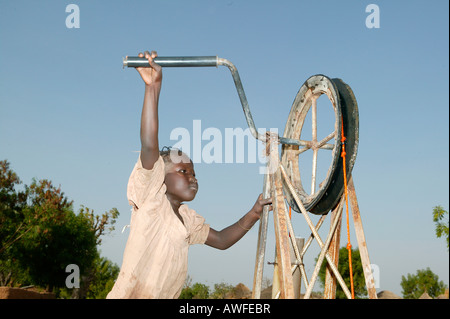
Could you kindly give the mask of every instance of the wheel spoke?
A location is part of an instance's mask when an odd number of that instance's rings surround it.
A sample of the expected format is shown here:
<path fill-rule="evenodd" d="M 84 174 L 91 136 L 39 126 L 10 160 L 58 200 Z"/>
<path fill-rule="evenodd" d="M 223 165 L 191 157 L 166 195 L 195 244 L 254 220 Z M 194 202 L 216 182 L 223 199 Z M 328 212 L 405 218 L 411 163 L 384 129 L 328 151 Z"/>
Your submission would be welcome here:
<path fill-rule="evenodd" d="M 334 144 L 328 144 L 327 142 L 334 138 L 336 135 L 336 131 L 335 131 L 331 133 L 326 137 L 319 142 L 317 144 L 317 148 L 326 149 L 330 149 L 331 151 L 334 147 Z"/>
<path fill-rule="evenodd" d="M 317 98 L 318 97 L 314 96 L 312 98 L 312 107 L 311 105 L 312 111 L 312 142 L 315 143 L 317 142 Z"/>
<path fill-rule="evenodd" d="M 316 179 L 317 165 L 317 161 L 318 149 L 314 149 L 313 152 L 312 168 L 311 185 L 311 194 L 309 195 L 313 195 L 315 193 Z"/>
<path fill-rule="evenodd" d="M 297 156 L 310 149 L 310 147 L 304 147 L 304 148 L 297 150 L 295 150 L 295 152 Z"/>

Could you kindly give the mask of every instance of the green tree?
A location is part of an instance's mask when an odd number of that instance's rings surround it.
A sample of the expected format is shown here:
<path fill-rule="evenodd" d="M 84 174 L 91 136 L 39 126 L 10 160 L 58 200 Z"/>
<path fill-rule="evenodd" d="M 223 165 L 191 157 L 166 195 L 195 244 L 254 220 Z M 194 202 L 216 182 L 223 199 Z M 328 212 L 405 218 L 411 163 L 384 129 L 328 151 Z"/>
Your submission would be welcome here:
<path fill-rule="evenodd" d="M 26 206 L 26 199 L 27 197 L 25 192 L 16 190 L 16 187 L 22 183 L 16 173 L 10 169 L 10 165 L 8 161 L 0 161 L 0 261 L 2 256 L 18 238 L 20 233 L 23 231 L 23 225 L 22 221 L 23 217 L 21 213 L 22 209 Z"/>
<path fill-rule="evenodd" d="M 89 221 L 90 226 L 95 235 L 97 245 L 101 244 L 102 240 L 100 237 L 114 231 L 115 227 L 114 226 L 119 215 L 117 208 L 113 208 L 102 215 L 98 215 L 94 214 L 94 211 L 82 205 L 79 211 L 79 214 Z"/>
<path fill-rule="evenodd" d="M 359 249 L 352 249 L 351 252 L 352 260 L 353 280 L 354 286 L 355 298 L 363 298 L 367 296 L 367 292 L 365 283 L 365 279 L 361 260 L 360 255 Z M 338 268 L 339 272 L 343 278 L 349 290 L 351 289 L 349 264 L 348 251 L 346 247 L 341 247 L 339 251 L 339 257 Z M 319 279 L 323 287 L 325 283 L 326 269 L 328 263 L 325 258 L 324 261 L 319 272 Z M 338 282 L 336 290 L 336 299 L 348 299 Z"/>
<path fill-rule="evenodd" d="M 95 267 L 93 272 L 94 278 L 91 282 L 86 296 L 88 300 L 89 299 L 105 299 L 107 295 L 113 287 L 120 270 L 119 266 L 106 258 L 98 256 L 95 261 Z"/>
<path fill-rule="evenodd" d="M 223 283 L 215 284 L 214 285 L 214 291 L 211 293 L 210 298 L 213 299 L 224 299 L 228 293 L 232 292 L 234 288 L 232 285 L 228 284 L 221 282 Z"/>
<path fill-rule="evenodd" d="M 100 256 L 100 253 L 98 252 L 92 266 L 88 268 L 83 276 L 81 276 L 80 289 L 73 288 L 71 298 L 78 299 L 104 299 L 111 289 L 118 275 L 120 268 L 107 259 Z M 93 210 L 83 206 L 81 206 L 79 213 L 88 223 L 92 232 L 95 237 L 97 245 L 100 245 L 102 240 L 101 236 L 105 235 L 114 230 L 114 225 L 119 214 L 118 210 L 114 208 L 100 216 L 95 214 Z"/>
<path fill-rule="evenodd" d="M 438 238 L 442 237 L 446 237 L 447 243 L 447 247 L 449 250 L 449 224 L 448 211 L 445 211 L 442 206 L 435 206 L 433 210 L 433 222 L 435 222 L 436 226 L 435 231 Z"/>
<path fill-rule="evenodd" d="M 10 255 L 10 251 L 12 246 L 19 238 L 24 228 L 24 224 L 20 222 L 23 218 L 21 211 L 26 205 L 26 192 L 15 189 L 22 183 L 14 171 L 10 169 L 10 164 L 6 159 L 0 162 L 0 286 L 11 286 L 16 281 L 26 282 L 28 278 L 27 272 L 22 270 L 18 267 L 17 263 Z"/>
<path fill-rule="evenodd" d="M 191 284 L 192 280 L 189 276 L 187 278 L 184 286 L 179 297 L 179 299 L 208 299 L 209 297 L 209 287 L 203 284 L 199 283 Z"/>
<path fill-rule="evenodd" d="M 96 246 L 101 243 L 101 237 L 114 229 L 114 224 L 120 213 L 114 208 L 100 216 L 94 214 L 93 210 L 82 206 L 78 214 L 73 213 L 72 201 L 69 201 L 60 188 L 54 187 L 50 180 L 33 181 L 30 186 L 25 186 L 23 191 L 16 190 L 21 183 L 16 173 L 11 170 L 9 162 L 0 160 L 0 285 L 11 286 L 29 285 L 31 284 L 51 289 L 64 286 L 67 275 L 65 271 L 66 265 L 75 264 L 80 268 L 82 285 L 84 289 L 77 290 L 77 298 L 82 298 L 106 295 L 98 286 L 100 285 L 109 291 L 118 273 L 118 267 L 107 260 L 100 257 Z"/>
<path fill-rule="evenodd" d="M 64 286 L 67 275 L 65 271 L 66 266 L 70 264 L 77 264 L 82 274 L 91 267 L 96 255 L 96 239 L 89 222 L 81 213 L 77 215 L 73 212 L 72 204 L 60 189 L 53 186 L 51 182 L 45 179 L 38 182 L 34 179 L 30 186 L 26 187 L 29 205 L 22 210 L 23 216 L 23 222 L 27 225 L 19 240 L 15 244 L 11 252 L 18 261 L 21 268 L 27 270 L 33 284 L 47 287 L 51 292 L 54 287 Z"/>
<path fill-rule="evenodd" d="M 55 291 L 57 298 L 66 299 L 105 299 L 107 295 L 111 290 L 118 275 L 120 270 L 119 266 L 108 259 L 97 254 L 97 255 L 94 261 L 94 265 L 88 272 L 88 274 L 81 278 L 80 287 L 79 289 L 75 288 L 59 287 L 55 289 Z M 89 280 L 84 279 L 89 276 Z"/>
<path fill-rule="evenodd" d="M 416 275 L 407 274 L 407 276 L 402 276 L 401 284 L 402 290 L 403 298 L 408 299 L 418 299 L 426 291 L 430 297 L 434 298 L 445 292 L 446 286 L 443 281 L 439 281 L 438 276 L 431 271 L 430 268 L 428 268 L 424 270 L 417 270 Z"/>

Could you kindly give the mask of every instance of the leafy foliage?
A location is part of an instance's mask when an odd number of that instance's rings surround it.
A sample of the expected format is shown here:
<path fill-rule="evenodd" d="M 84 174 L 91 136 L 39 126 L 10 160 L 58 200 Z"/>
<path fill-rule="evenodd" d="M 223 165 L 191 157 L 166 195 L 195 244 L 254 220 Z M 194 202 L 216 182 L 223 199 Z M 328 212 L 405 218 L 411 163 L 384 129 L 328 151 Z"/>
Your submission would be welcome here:
<path fill-rule="evenodd" d="M 59 188 L 55 188 L 49 180 L 42 180 L 38 182 L 34 181 L 27 189 L 28 199 L 31 204 L 22 210 L 26 231 L 22 233 L 20 240 L 16 242 L 11 252 L 17 259 L 22 269 L 27 269 L 31 280 L 34 284 L 42 286 L 47 285 L 51 291 L 53 287 L 65 285 L 65 267 L 70 264 L 77 264 L 82 271 L 92 265 L 96 252 L 96 246 L 95 235 L 92 231 L 88 222 L 82 215 L 76 215 L 72 210 L 72 203 L 64 195 Z"/>
<path fill-rule="evenodd" d="M 232 285 L 224 283 L 214 284 L 214 289 L 211 293 L 209 288 L 206 284 L 196 283 L 192 284 L 192 279 L 188 276 L 185 282 L 185 284 L 178 299 L 225 299 L 228 294 L 233 291 L 234 287 Z"/>
<path fill-rule="evenodd" d="M 446 237 L 447 245 L 447 250 L 449 247 L 449 224 L 448 211 L 445 211 L 442 206 L 435 206 L 433 210 L 433 223 L 434 221 L 436 226 L 435 230 L 436 236 L 439 238 L 444 236 Z"/>
<path fill-rule="evenodd" d="M 355 295 L 355 298 L 362 298 L 367 296 L 367 292 L 365 284 L 365 280 L 359 249 L 352 249 L 351 252 L 352 261 L 353 279 Z M 346 284 L 350 291 L 351 284 L 350 281 L 350 271 L 349 264 L 348 251 L 346 247 L 341 247 L 339 251 L 339 256 L 338 269 Z M 319 272 L 319 279 L 324 287 L 324 283 L 325 285 L 326 268 L 328 264 L 326 258 L 323 263 Z M 339 284 L 337 284 L 336 293 L 336 299 L 347 299 L 346 295 Z"/>
<path fill-rule="evenodd" d="M 199 283 L 195 283 L 194 285 L 186 287 L 184 287 L 179 297 L 179 299 L 207 299 L 209 296 L 209 287 L 203 284 Z"/>
<path fill-rule="evenodd" d="M 221 282 L 223 283 L 214 284 L 214 290 L 210 297 L 212 299 L 224 299 L 228 293 L 232 292 L 234 288 L 232 285 L 228 284 Z"/>
<path fill-rule="evenodd" d="M 76 264 L 79 268 L 86 288 L 93 284 L 90 294 L 104 295 L 96 285 L 95 281 L 102 282 L 104 289 L 115 279 L 118 273 L 117 267 L 105 259 L 100 258 L 97 248 L 101 241 L 100 236 L 114 229 L 113 224 L 120 213 L 114 208 L 101 216 L 95 215 L 93 211 L 83 206 L 77 214 L 73 211 L 73 202 L 68 199 L 59 187 L 55 187 L 50 180 L 33 180 L 30 186 L 25 185 L 22 191 L 16 189 L 21 183 L 16 173 L 10 169 L 10 164 L 6 161 L 0 161 L 0 285 L 16 286 L 27 285 L 34 285 L 45 287 L 51 291 L 55 288 L 64 287 L 67 274 L 64 269 L 70 264 Z M 89 289 L 80 297 L 86 298 Z M 103 277 L 114 276 L 107 279 Z"/>
<path fill-rule="evenodd" d="M 120 269 L 117 265 L 106 258 L 102 257 L 98 254 L 97 254 L 93 264 L 93 267 L 88 270 L 86 275 L 82 276 L 80 289 L 75 288 L 71 289 L 64 287 L 56 289 L 57 298 L 68 299 L 105 299 L 108 293 L 110 292 L 119 273 Z"/>
<path fill-rule="evenodd" d="M 94 278 L 89 286 L 89 289 L 86 296 L 89 299 L 105 299 L 107 295 L 113 287 L 115 280 L 119 274 L 120 268 L 115 264 L 106 258 L 98 256 L 95 261 L 95 266 L 93 270 Z"/>
<path fill-rule="evenodd" d="M 428 269 L 417 270 L 417 273 L 414 275 L 408 273 L 406 277 L 402 276 L 401 284 L 402 290 L 403 298 L 408 299 L 418 299 L 426 291 L 430 297 L 434 298 L 445 292 L 446 286 L 443 281 L 439 281 L 438 276 L 431 271 L 429 267 Z"/>

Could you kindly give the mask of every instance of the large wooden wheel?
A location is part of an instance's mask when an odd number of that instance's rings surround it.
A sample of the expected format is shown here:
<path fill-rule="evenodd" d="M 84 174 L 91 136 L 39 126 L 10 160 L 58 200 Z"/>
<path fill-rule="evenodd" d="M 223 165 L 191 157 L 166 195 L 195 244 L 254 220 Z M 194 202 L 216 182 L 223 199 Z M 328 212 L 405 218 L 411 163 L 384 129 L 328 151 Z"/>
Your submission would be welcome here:
<path fill-rule="evenodd" d="M 340 79 L 331 79 L 323 75 L 313 75 L 301 87 L 293 103 L 286 125 L 283 137 L 289 139 L 300 140 L 300 145 L 283 144 L 282 149 L 281 161 L 301 200 L 306 210 L 316 214 L 325 214 L 337 205 L 344 189 L 343 162 L 341 155 L 341 132 L 343 126 L 345 139 L 347 179 L 349 178 L 356 158 L 359 136 L 359 121 L 357 101 L 350 87 Z M 319 127 L 321 123 L 319 117 L 321 108 L 331 108 L 331 121 L 326 122 L 330 127 L 325 128 Z M 287 202 L 295 211 L 300 212 L 299 208 L 285 184 L 284 186 Z M 305 163 L 301 158 L 309 154 L 312 161 L 311 169 L 305 173 Z M 329 103 L 318 103 L 320 96 L 327 96 Z M 324 162 L 320 160 L 322 155 L 329 159 Z M 318 136 L 319 128 L 321 132 L 327 132 L 322 136 Z M 326 167 L 317 167 L 321 165 L 327 165 L 327 161 L 330 164 Z M 304 125 L 308 119 L 308 125 Z"/>

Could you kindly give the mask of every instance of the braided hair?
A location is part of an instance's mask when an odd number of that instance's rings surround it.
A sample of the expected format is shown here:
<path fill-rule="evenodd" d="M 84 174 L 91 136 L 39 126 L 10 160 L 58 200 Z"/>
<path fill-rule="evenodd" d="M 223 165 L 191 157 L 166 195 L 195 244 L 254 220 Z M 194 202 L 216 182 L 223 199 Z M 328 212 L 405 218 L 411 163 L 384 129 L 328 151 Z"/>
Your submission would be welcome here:
<path fill-rule="evenodd" d="M 179 149 L 178 148 L 174 148 L 170 146 L 165 146 L 161 149 L 160 153 L 160 157 L 161 156 L 165 164 L 169 163 L 173 163 L 172 162 L 171 154 L 173 157 L 174 153 L 172 152 L 176 152 L 176 154 L 179 158 L 180 157 L 184 154 L 185 156 L 189 158 L 188 156 Z"/>

